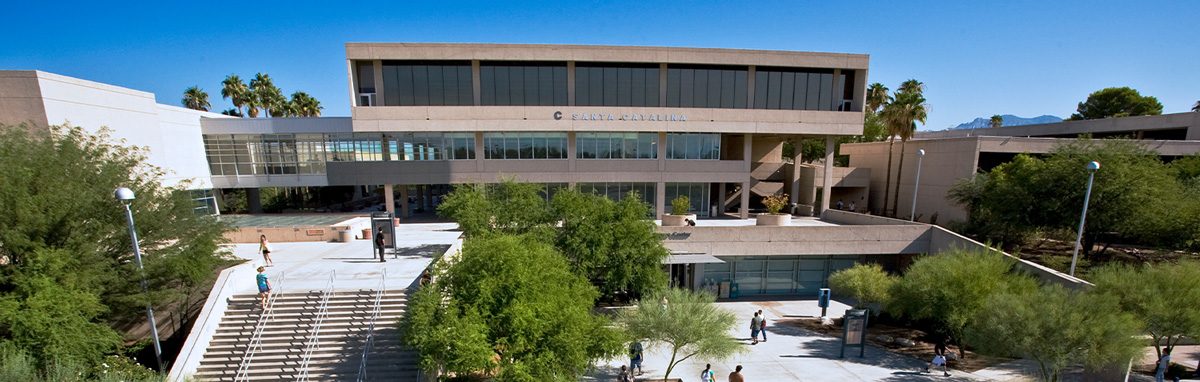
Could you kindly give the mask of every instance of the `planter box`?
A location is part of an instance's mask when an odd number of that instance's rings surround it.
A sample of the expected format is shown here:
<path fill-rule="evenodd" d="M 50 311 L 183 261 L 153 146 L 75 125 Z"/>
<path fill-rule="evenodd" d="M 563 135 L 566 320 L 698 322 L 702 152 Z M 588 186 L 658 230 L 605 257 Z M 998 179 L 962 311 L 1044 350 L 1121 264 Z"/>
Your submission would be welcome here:
<path fill-rule="evenodd" d="M 811 205 L 799 205 L 796 207 L 795 214 L 798 216 L 812 216 L 815 208 Z"/>
<path fill-rule="evenodd" d="M 756 226 L 789 226 L 792 216 L 788 214 L 770 215 L 772 214 L 760 214 L 756 216 Z"/>
<path fill-rule="evenodd" d="M 687 220 L 696 220 L 696 214 L 678 215 L 674 215 L 666 214 L 662 216 L 662 226 L 666 227 L 671 226 L 687 226 Z"/>

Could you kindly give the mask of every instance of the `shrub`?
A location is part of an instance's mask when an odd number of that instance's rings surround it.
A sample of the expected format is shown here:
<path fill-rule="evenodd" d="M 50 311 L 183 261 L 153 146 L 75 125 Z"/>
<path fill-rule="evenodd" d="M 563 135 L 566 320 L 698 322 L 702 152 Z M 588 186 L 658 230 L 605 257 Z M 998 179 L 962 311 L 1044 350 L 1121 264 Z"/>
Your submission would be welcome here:
<path fill-rule="evenodd" d="M 834 291 L 854 298 L 857 302 L 854 308 L 865 308 L 887 304 L 891 299 L 890 288 L 899 279 L 885 272 L 879 264 L 856 264 L 854 267 L 838 271 L 829 276 L 829 284 Z"/>
<path fill-rule="evenodd" d="M 769 214 L 774 215 L 780 214 L 780 212 L 788 203 L 788 194 L 776 194 L 764 198 L 763 202 Z"/>
<path fill-rule="evenodd" d="M 679 195 L 678 197 L 671 201 L 672 209 L 672 215 L 686 215 L 691 206 L 689 197 L 685 195 Z"/>

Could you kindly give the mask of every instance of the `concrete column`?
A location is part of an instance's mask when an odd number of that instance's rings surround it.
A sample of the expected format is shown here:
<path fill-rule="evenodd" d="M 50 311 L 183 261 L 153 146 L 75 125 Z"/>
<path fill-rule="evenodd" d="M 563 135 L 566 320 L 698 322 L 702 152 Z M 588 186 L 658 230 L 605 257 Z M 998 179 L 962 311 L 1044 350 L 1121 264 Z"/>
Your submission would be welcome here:
<path fill-rule="evenodd" d="M 739 213 L 741 219 L 748 219 L 749 217 L 748 207 L 750 199 L 751 189 L 751 182 L 743 182 L 742 185 L 741 200 L 741 204 L 740 208 Z"/>
<path fill-rule="evenodd" d="M 471 63 L 472 80 L 473 90 L 473 104 L 476 106 L 481 106 L 481 89 L 480 60 L 472 60 Z"/>
<path fill-rule="evenodd" d="M 384 192 L 386 211 L 390 213 L 395 216 L 395 202 L 393 193 L 394 191 L 392 184 L 384 184 Z"/>
<path fill-rule="evenodd" d="M 569 131 L 567 134 L 567 140 L 568 160 L 569 170 L 573 175 L 576 170 L 577 149 L 576 140 L 576 135 L 577 133 L 573 131 Z"/>
<path fill-rule="evenodd" d="M 726 201 L 727 197 L 726 192 L 726 183 L 722 182 L 718 184 L 718 208 L 719 216 L 724 216 L 724 212 L 727 206 Z"/>
<path fill-rule="evenodd" d="M 748 86 L 747 93 L 747 109 L 754 109 L 755 80 L 756 74 L 756 66 L 751 65 L 748 69 L 748 77 L 747 82 Z"/>
<path fill-rule="evenodd" d="M 841 69 L 834 69 L 833 77 L 834 83 L 834 88 L 833 90 L 834 96 L 832 101 L 833 103 L 830 110 L 836 111 L 840 111 L 840 107 L 844 98 L 844 82 L 841 81 Z"/>
<path fill-rule="evenodd" d="M 753 146 L 752 142 L 753 138 L 753 134 L 746 133 L 743 144 L 744 166 L 744 171 L 748 174 L 753 170 L 752 162 Z"/>
<path fill-rule="evenodd" d="M 831 136 L 825 136 L 826 148 L 823 179 L 822 180 L 822 201 L 816 208 L 817 215 L 820 216 L 830 203 L 831 194 L 831 190 L 833 186 L 832 176 L 835 145 L 835 138 Z"/>
<path fill-rule="evenodd" d="M 790 180 L 791 182 L 789 197 L 790 202 L 799 204 L 800 183 L 799 182 L 801 174 L 802 152 L 803 138 L 798 138 L 793 141 L 794 143 L 793 169 Z"/>
<path fill-rule="evenodd" d="M 247 200 L 247 206 L 249 213 L 254 214 L 259 214 L 263 213 L 261 203 L 260 193 L 258 188 L 246 188 Z"/>
<path fill-rule="evenodd" d="M 419 210 L 426 210 L 425 190 L 427 188 L 423 185 L 417 185 L 416 188 L 418 207 Z"/>
<path fill-rule="evenodd" d="M 659 84 L 659 107 L 666 107 L 667 91 L 667 82 L 668 71 L 666 63 L 660 63 Z"/>
<path fill-rule="evenodd" d="M 400 217 L 406 218 L 410 217 L 410 209 L 409 198 L 408 185 L 401 185 L 400 190 L 401 206 Z"/>
<path fill-rule="evenodd" d="M 576 106 L 576 65 L 575 61 L 567 61 L 567 74 L 568 106 Z"/>
<path fill-rule="evenodd" d="M 667 145 L 666 141 L 667 137 L 667 132 L 658 132 L 658 141 L 656 149 L 657 150 L 658 166 L 658 170 L 660 173 L 666 171 L 665 165 L 667 156 Z"/>
<path fill-rule="evenodd" d="M 376 94 L 376 101 L 375 105 L 383 105 L 384 101 L 384 84 L 383 77 L 382 60 L 373 60 L 374 79 L 374 83 Z"/>
<path fill-rule="evenodd" d="M 475 139 L 475 158 L 476 172 L 484 172 L 485 164 L 484 165 L 485 152 L 485 148 L 483 142 L 483 132 L 478 131 L 474 133 Z"/>
<path fill-rule="evenodd" d="M 659 181 L 656 185 L 655 193 L 656 219 L 661 219 L 664 213 L 667 202 L 665 192 L 665 182 Z"/>
<path fill-rule="evenodd" d="M 852 111 L 865 111 L 865 97 L 867 85 L 867 69 L 858 69 L 854 71 L 854 83 L 852 107 Z"/>

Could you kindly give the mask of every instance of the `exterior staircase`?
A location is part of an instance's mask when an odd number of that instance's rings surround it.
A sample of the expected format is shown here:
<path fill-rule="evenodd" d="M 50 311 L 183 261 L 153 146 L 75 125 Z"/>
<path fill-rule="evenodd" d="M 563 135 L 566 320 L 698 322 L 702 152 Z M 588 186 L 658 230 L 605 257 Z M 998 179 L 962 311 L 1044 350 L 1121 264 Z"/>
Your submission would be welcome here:
<path fill-rule="evenodd" d="M 321 325 L 317 339 L 318 347 L 313 350 L 309 363 L 307 381 L 357 381 L 376 297 L 375 290 L 336 291 L 329 297 L 326 316 Z M 303 358 L 319 314 L 323 291 L 297 293 L 286 293 L 276 298 L 273 308 L 274 314 L 265 324 L 261 336 L 261 345 L 251 358 L 244 381 L 297 381 L 302 374 Z M 257 295 L 233 295 L 222 320 L 194 376 L 201 381 L 234 381 L 261 314 Z M 396 323 L 405 312 L 407 298 L 404 290 L 388 290 L 380 301 L 380 311 L 376 321 L 371 350 L 368 356 L 363 381 L 418 381 L 417 354 L 401 345 Z"/>

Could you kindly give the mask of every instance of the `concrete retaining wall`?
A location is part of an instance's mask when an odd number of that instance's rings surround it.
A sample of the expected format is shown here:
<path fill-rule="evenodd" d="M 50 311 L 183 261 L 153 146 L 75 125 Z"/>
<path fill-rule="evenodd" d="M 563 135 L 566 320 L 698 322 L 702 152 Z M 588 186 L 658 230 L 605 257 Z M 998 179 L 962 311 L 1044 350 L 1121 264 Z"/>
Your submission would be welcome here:
<path fill-rule="evenodd" d="M 350 230 L 353 237 L 358 239 L 361 235 L 362 230 L 370 228 L 370 218 L 364 217 L 357 217 L 329 226 L 305 226 L 283 227 L 243 227 L 225 234 L 225 237 L 233 243 L 258 243 L 260 235 L 266 235 L 269 240 L 274 243 L 287 242 L 330 242 L 339 240 L 339 231 Z"/>
<path fill-rule="evenodd" d="M 1015 259 L 1017 267 L 1048 283 L 1057 283 L 1069 289 L 1080 290 L 1089 288 L 1094 285 L 1086 281 L 1060 272 L 1033 262 L 1021 259 L 1004 252 L 987 246 L 983 244 L 938 226 L 931 226 L 930 239 L 930 252 L 935 254 L 941 252 L 956 249 L 982 249 Z"/>
<path fill-rule="evenodd" d="M 822 215 L 822 219 L 834 223 L 844 225 L 907 225 L 928 226 L 927 224 L 918 222 L 912 222 L 905 220 L 890 218 L 882 216 L 857 213 L 832 209 L 826 209 Z"/>
<path fill-rule="evenodd" d="M 171 366 L 168 376 L 168 381 L 181 381 L 196 373 L 204 354 L 212 339 L 223 317 L 228 304 L 228 300 L 246 283 L 254 281 L 253 275 L 257 273 L 251 263 L 245 263 L 224 270 L 220 274 L 208 296 L 205 304 L 180 351 L 175 363 Z"/>

